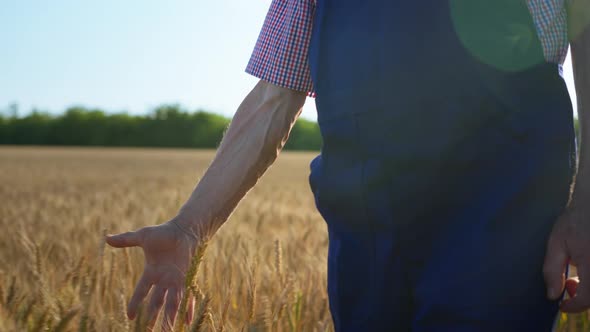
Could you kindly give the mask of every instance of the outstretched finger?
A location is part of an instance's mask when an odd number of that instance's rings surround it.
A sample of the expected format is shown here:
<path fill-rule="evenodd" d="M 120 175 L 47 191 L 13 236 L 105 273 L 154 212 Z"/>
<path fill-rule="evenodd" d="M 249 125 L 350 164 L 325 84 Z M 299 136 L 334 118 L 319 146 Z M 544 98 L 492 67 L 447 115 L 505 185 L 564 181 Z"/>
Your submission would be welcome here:
<path fill-rule="evenodd" d="M 106 235 L 106 241 L 110 246 L 118 248 L 140 246 L 141 242 L 141 238 L 138 230 L 137 231 L 129 232 L 113 235 Z"/>
<path fill-rule="evenodd" d="M 162 324 L 162 331 L 172 331 L 172 327 L 174 326 L 174 322 L 179 308 L 180 300 L 182 296 L 180 291 L 175 288 L 169 288 L 167 292 L 166 301 L 164 312 L 164 318 Z"/>
<path fill-rule="evenodd" d="M 163 306 L 166 293 L 166 289 L 160 286 L 155 286 L 152 292 L 151 298 L 148 307 L 147 326 L 149 331 L 152 331 L 157 319 L 159 312 Z"/>
<path fill-rule="evenodd" d="M 127 314 L 129 319 L 133 319 L 136 317 L 139 305 L 144 299 L 147 295 L 152 286 L 151 280 L 148 277 L 147 278 L 145 272 L 141 277 L 137 284 L 134 292 L 128 305 L 127 310 Z"/>
<path fill-rule="evenodd" d="M 573 313 L 578 313 L 587 310 L 590 306 L 590 262 L 582 261 L 577 267 L 579 278 L 579 282 L 574 278 L 567 280 L 570 284 L 570 288 L 574 289 L 575 293 L 573 297 L 564 301 L 561 305 L 560 309 L 564 312 Z"/>

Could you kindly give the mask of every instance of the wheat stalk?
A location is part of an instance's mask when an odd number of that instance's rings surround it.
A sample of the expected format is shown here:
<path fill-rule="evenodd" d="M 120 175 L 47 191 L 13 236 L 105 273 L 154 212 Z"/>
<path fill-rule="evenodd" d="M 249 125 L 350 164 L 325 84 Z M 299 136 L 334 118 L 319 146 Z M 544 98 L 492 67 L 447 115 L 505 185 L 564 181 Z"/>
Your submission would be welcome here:
<path fill-rule="evenodd" d="M 211 300 L 208 294 L 206 294 L 200 302 L 199 307 L 195 316 L 195 320 L 192 325 L 190 330 L 191 332 L 195 332 L 202 331 L 210 309 L 210 300 Z"/>

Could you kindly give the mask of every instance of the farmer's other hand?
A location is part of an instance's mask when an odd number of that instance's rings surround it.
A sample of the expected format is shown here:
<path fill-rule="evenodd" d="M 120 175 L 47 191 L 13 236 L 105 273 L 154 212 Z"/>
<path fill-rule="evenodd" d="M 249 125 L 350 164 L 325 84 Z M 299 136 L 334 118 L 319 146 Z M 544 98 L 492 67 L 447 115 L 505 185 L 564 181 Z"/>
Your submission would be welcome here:
<path fill-rule="evenodd" d="M 191 258 L 198 244 L 197 236 L 187 233 L 173 220 L 160 225 L 142 228 L 136 231 L 107 236 L 106 241 L 110 246 L 118 248 L 133 247 L 142 247 L 145 258 L 144 270 L 128 305 L 127 312 L 129 319 L 133 319 L 137 316 L 138 307 L 151 289 L 151 296 L 147 310 L 148 328 L 152 330 L 161 308 L 165 304 L 162 331 L 169 331 L 175 320 L 184 291 L 185 275 Z M 188 324 L 192 319 L 195 298 L 189 298 L 186 320 Z"/>
<path fill-rule="evenodd" d="M 550 299 L 557 300 L 561 295 L 566 288 L 571 298 L 564 300 L 559 307 L 564 312 L 575 313 L 584 311 L 590 308 L 590 209 L 579 203 L 571 203 L 571 205 L 555 224 L 549 239 L 544 267 L 544 274 L 547 286 L 547 294 Z M 565 270 L 568 263 L 577 267 L 578 278 L 565 278 Z"/>

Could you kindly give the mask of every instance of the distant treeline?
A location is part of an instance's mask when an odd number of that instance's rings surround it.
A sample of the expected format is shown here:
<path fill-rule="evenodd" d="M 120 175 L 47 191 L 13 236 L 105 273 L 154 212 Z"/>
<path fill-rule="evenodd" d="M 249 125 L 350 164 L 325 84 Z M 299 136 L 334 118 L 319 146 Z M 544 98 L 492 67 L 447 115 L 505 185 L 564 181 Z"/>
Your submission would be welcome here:
<path fill-rule="evenodd" d="M 124 113 L 107 113 L 102 110 L 79 107 L 71 107 L 58 116 L 45 112 L 33 111 L 25 116 L 18 116 L 15 111 L 10 115 L 0 115 L 0 144 L 29 145 L 56 145 L 103 146 L 161 147 L 216 148 L 229 124 L 229 119 L 219 115 L 202 111 L 190 112 L 177 105 L 163 105 L 155 109 L 147 115 L 131 115 Z M 319 150 L 321 146 L 321 137 L 316 122 L 299 119 L 291 133 L 286 149 L 295 150 Z"/>

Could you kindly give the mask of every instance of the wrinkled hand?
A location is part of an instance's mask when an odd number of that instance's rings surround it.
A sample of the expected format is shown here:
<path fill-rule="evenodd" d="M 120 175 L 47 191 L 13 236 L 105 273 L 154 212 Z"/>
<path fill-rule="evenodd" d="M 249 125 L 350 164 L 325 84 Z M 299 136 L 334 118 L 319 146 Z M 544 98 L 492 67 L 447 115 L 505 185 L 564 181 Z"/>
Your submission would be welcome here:
<path fill-rule="evenodd" d="M 548 295 L 550 299 L 557 300 L 565 288 L 571 297 L 561 303 L 560 310 L 572 313 L 581 312 L 590 308 L 590 209 L 583 207 L 584 205 L 573 205 L 556 222 L 549 239 L 543 272 L 546 280 Z M 565 270 L 568 264 L 576 266 L 578 274 L 578 278 L 565 278 Z"/>
<path fill-rule="evenodd" d="M 129 232 L 116 235 L 108 235 L 105 240 L 109 245 L 117 248 L 132 247 L 142 247 L 145 257 L 145 264 L 143 273 L 137 285 L 133 295 L 128 305 L 127 312 L 129 319 L 134 319 L 138 311 L 138 307 L 151 289 L 151 296 L 147 310 L 148 329 L 152 329 L 163 305 L 165 304 L 162 330 L 167 332 L 174 323 L 184 291 L 185 275 L 191 258 L 197 245 L 197 238 L 184 232 L 173 221 L 155 226 L 145 227 L 133 232 Z M 188 301 L 187 315 L 185 318 L 188 324 L 192 319 L 195 299 L 191 297 Z"/>

